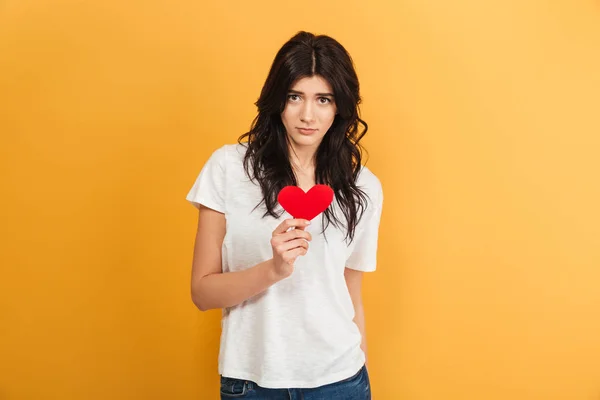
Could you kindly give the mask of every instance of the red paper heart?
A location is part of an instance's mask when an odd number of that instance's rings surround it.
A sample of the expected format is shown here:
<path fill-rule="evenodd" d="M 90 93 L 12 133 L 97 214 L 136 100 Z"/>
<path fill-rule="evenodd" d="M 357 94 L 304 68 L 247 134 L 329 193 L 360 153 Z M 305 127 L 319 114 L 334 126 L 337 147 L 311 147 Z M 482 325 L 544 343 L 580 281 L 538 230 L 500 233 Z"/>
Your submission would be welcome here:
<path fill-rule="evenodd" d="M 334 194 L 333 190 L 328 185 L 314 185 L 306 194 L 299 186 L 286 186 L 278 193 L 278 201 L 285 210 L 294 218 L 311 220 L 327 209 L 333 200 Z"/>

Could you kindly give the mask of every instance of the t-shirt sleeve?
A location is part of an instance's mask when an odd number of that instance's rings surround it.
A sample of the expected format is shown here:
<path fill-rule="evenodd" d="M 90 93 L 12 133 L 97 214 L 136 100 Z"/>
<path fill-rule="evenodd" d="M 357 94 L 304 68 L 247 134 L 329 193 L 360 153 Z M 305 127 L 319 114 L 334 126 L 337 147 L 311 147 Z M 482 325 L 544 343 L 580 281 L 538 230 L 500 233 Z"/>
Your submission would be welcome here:
<path fill-rule="evenodd" d="M 214 151 L 201 170 L 186 198 L 189 202 L 197 208 L 199 208 L 201 204 L 218 212 L 225 213 L 226 167 L 226 151 L 225 146 Z"/>
<path fill-rule="evenodd" d="M 357 227 L 356 234 L 354 239 L 356 242 L 352 251 L 346 262 L 346 267 L 355 270 L 366 272 L 371 272 L 376 270 L 377 261 L 378 233 L 382 211 L 383 199 L 383 194 L 381 184 L 376 177 L 372 183 L 373 187 L 371 193 L 367 192 L 370 197 L 367 208 L 363 214 L 362 218 Z"/>

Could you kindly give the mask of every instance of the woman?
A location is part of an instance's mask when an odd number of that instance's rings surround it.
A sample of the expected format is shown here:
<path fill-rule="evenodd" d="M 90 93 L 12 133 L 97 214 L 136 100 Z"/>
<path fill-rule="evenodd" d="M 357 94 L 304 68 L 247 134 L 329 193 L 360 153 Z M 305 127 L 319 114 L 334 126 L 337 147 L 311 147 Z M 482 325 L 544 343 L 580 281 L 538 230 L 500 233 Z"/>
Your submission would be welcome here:
<path fill-rule="evenodd" d="M 212 153 L 187 196 L 187 200 L 200 209 L 194 254 L 191 285 L 193 303 L 201 310 L 223 308 L 219 371 L 221 378 L 221 398 L 244 397 L 255 399 L 371 399 L 371 394 L 366 362 L 366 340 L 360 288 L 363 272 L 375 270 L 378 231 L 383 199 L 380 180 L 361 164 L 360 140 L 367 131 L 367 124 L 359 118 L 359 83 L 350 57 L 342 45 L 328 36 L 299 32 L 279 49 L 257 103 L 258 113 L 249 131 L 238 139 L 238 143 L 225 145 Z M 307 191 L 315 184 L 327 185 L 333 189 L 335 199 L 322 214 L 310 221 L 290 217 L 277 202 L 279 191 L 286 186 L 295 185 Z"/>

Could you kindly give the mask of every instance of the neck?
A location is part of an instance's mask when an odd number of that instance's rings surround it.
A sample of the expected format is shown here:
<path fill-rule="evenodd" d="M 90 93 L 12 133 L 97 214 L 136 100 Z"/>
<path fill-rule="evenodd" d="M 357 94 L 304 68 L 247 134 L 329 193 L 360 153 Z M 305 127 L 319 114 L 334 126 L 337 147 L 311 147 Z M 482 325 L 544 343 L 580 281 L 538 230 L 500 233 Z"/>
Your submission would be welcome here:
<path fill-rule="evenodd" d="M 314 171 L 315 165 L 315 157 L 316 153 L 315 149 L 307 148 L 298 148 L 292 145 L 290 147 L 290 161 L 294 169 L 298 169 L 302 171 Z"/>

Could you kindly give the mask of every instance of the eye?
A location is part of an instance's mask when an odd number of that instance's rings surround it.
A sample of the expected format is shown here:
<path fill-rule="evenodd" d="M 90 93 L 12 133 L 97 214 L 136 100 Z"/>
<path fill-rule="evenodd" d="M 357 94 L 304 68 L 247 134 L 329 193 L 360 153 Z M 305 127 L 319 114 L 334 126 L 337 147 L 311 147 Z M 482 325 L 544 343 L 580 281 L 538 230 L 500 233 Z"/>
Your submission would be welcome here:
<path fill-rule="evenodd" d="M 287 96 L 288 98 L 288 100 L 297 101 L 299 98 L 299 96 L 295 94 L 291 94 Z"/>
<path fill-rule="evenodd" d="M 321 102 L 321 104 L 324 104 L 331 103 L 331 99 L 326 97 L 320 97 L 319 99 Z M 320 100 L 325 100 L 323 101 Z"/>

